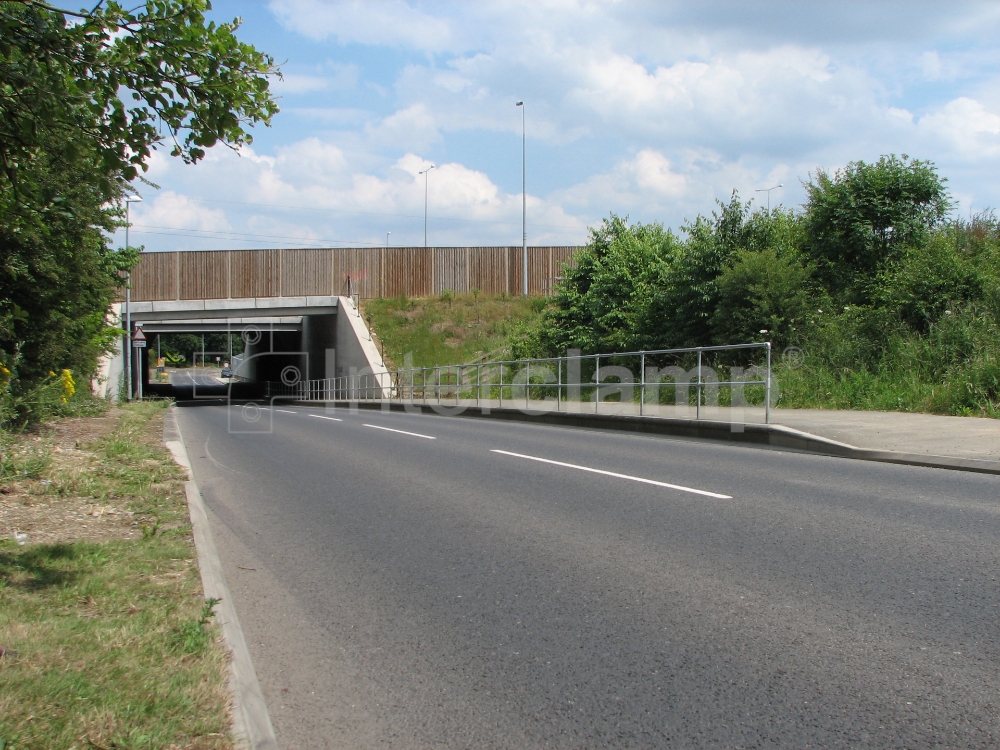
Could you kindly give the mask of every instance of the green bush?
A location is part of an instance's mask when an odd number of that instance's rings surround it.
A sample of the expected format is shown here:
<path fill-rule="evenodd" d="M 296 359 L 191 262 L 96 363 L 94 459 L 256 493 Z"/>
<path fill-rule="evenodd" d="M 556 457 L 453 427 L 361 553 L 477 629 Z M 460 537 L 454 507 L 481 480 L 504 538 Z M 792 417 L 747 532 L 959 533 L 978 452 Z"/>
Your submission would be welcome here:
<path fill-rule="evenodd" d="M 743 250 L 737 252 L 732 262 L 719 276 L 716 282 L 718 300 L 711 323 L 714 341 L 720 345 L 769 339 L 776 347 L 783 348 L 792 343 L 801 344 L 805 336 L 816 305 L 810 285 L 810 272 L 795 256 L 781 256 L 775 248 L 766 248 L 758 252 Z"/>
<path fill-rule="evenodd" d="M 809 201 L 802 212 L 755 210 L 735 194 L 715 212 L 684 225 L 681 238 L 658 224 L 634 224 L 613 214 L 591 233 L 591 242 L 578 254 L 537 323 L 522 326 L 512 347 L 519 357 L 558 355 L 573 347 L 590 354 L 769 340 L 779 353 L 790 344 L 804 349 L 807 363 L 798 370 L 779 364 L 783 406 L 910 410 L 996 416 L 1000 408 L 1000 225 L 992 214 L 948 221 L 949 197 L 932 163 L 887 155 L 872 165 L 857 161 L 832 174 L 820 171 L 807 186 Z"/>

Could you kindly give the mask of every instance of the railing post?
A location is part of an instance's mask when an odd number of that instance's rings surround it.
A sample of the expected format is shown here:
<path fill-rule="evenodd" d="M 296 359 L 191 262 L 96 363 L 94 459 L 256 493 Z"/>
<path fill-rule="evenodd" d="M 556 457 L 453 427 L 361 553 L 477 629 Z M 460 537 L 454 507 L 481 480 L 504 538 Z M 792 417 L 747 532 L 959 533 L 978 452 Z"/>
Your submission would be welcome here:
<path fill-rule="evenodd" d="M 526 411 L 529 407 L 530 391 L 530 360 L 526 360 L 525 363 L 526 380 L 525 383 L 525 407 Z"/>
<path fill-rule="evenodd" d="M 644 416 L 645 377 L 645 353 L 640 354 L 640 416 Z"/>
<path fill-rule="evenodd" d="M 598 353 L 595 357 L 595 373 L 594 377 L 595 383 L 595 414 L 599 412 L 599 405 L 601 397 L 600 386 L 600 356 Z"/>
<path fill-rule="evenodd" d="M 561 359 L 557 358 L 556 362 L 557 366 L 557 412 L 560 411 L 560 403 L 562 387 L 561 368 L 562 363 Z"/>
<path fill-rule="evenodd" d="M 697 354 L 697 370 L 696 403 L 696 419 L 700 419 L 701 415 L 701 403 L 702 381 L 702 351 L 699 347 Z"/>
<path fill-rule="evenodd" d="M 436 391 L 437 401 L 439 405 L 441 402 L 441 368 L 439 365 L 436 369 Z"/>
<path fill-rule="evenodd" d="M 503 409 L 503 362 L 499 362 L 499 409 Z"/>
<path fill-rule="evenodd" d="M 771 343 L 766 341 L 767 373 L 767 377 L 765 389 L 765 424 L 769 424 L 770 420 L 771 381 L 772 377 L 771 368 Z"/>
<path fill-rule="evenodd" d="M 476 406 L 479 407 L 480 406 L 481 398 L 482 365 L 480 363 L 477 367 L 477 373 L 476 396 Z"/>

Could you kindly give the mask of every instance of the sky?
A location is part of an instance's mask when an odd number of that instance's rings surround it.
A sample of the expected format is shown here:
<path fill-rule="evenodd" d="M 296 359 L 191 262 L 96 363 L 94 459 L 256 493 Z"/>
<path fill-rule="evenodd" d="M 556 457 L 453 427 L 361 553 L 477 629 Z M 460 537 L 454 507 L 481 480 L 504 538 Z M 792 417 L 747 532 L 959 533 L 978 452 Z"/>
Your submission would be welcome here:
<path fill-rule="evenodd" d="M 154 250 L 423 245 L 426 196 L 427 240 L 431 246 L 520 245 L 522 234 L 522 132 L 523 127 L 528 244 L 585 245 L 589 229 L 611 213 L 680 230 L 735 192 L 762 205 L 770 202 L 800 211 L 811 175 L 895 152 L 937 164 L 961 216 L 1000 206 L 1000 3 L 928 2 L 642 1 L 336 2 L 323 0 L 215 1 L 211 16 L 220 22 L 243 18 L 238 37 L 275 57 L 283 76 L 271 84 L 281 110 L 270 126 L 253 129 L 254 144 L 237 152 L 218 145 L 197 165 L 185 165 L 162 149 L 154 154 L 145 177 L 160 188 L 137 185 L 144 202 L 131 205 L 131 244 Z"/>

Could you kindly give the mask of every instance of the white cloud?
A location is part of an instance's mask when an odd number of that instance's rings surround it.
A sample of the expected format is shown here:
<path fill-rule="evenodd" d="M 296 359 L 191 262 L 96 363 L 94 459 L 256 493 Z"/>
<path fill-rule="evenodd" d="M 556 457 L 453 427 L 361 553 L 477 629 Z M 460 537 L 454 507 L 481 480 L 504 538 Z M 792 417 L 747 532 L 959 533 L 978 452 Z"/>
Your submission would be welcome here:
<path fill-rule="evenodd" d="M 168 190 L 140 204 L 133 204 L 131 208 L 131 220 L 134 226 L 145 228 L 183 229 L 196 230 L 226 230 L 231 228 L 222 210 L 205 207 L 190 197 Z"/>
<path fill-rule="evenodd" d="M 942 140 L 947 143 L 956 151 L 968 158 L 996 157 L 1000 155 L 1000 115 L 989 111 L 981 102 L 967 97 L 960 97 L 949 102 L 939 109 L 926 115 L 919 120 L 919 129 L 933 140 Z"/>
<path fill-rule="evenodd" d="M 365 127 L 370 140 L 383 147 L 387 146 L 405 149 L 422 148 L 441 139 L 435 118 L 426 105 L 419 103 L 397 111 L 379 122 Z"/>
<path fill-rule="evenodd" d="M 224 239 L 228 246 L 253 247 L 304 244 L 381 243 L 385 231 L 392 231 L 394 243 L 422 244 L 425 179 L 419 172 L 431 164 L 430 160 L 409 152 L 376 174 L 356 169 L 341 149 L 314 137 L 280 148 L 275 156 L 263 156 L 246 147 L 239 154 L 214 148 L 202 165 L 186 170 L 185 196 L 167 192 L 156 199 L 158 226 L 203 231 L 202 246 L 213 247 Z M 427 177 L 429 214 L 435 242 L 442 244 L 516 244 L 520 237 L 521 195 L 503 192 L 486 174 L 452 161 L 439 164 Z M 531 242 L 564 242 L 567 235 L 583 240 L 587 224 L 546 199 L 528 195 Z M 151 235 L 145 243 L 152 249 L 195 248 L 190 233 L 180 238 Z M 153 224 L 144 214 L 142 224 Z M 172 215 L 170 224 L 163 218 Z"/>
<path fill-rule="evenodd" d="M 320 76 L 293 74 L 285 73 L 282 78 L 274 81 L 271 85 L 271 89 L 279 96 L 288 93 L 295 94 L 326 90 L 329 86 L 329 82 L 327 78 Z"/>
<path fill-rule="evenodd" d="M 285 26 L 311 39 L 320 40 L 333 37 L 342 43 L 357 42 L 365 44 L 403 46 L 429 50 L 439 50 L 447 47 L 451 38 L 451 29 L 447 21 L 411 8 L 407 3 L 384 0 L 377 2 L 322 2 L 318 0 L 273 0 L 269 6 Z"/>
<path fill-rule="evenodd" d="M 505 3 L 401 2 L 322 2 L 318 0 L 272 0 L 270 7 L 284 27 L 298 34 L 315 58 L 290 60 L 291 72 L 277 90 L 286 97 L 265 151 L 244 150 L 242 159 L 220 148 L 193 171 L 157 154 L 150 176 L 178 194 L 214 199 L 297 206 L 293 209 L 226 207 L 224 219 L 239 231 L 381 242 L 391 229 L 394 242 L 423 240 L 423 178 L 416 173 L 436 161 L 427 183 L 433 241 L 475 244 L 519 241 L 521 113 L 513 102 L 526 101 L 529 174 L 529 231 L 530 239 L 575 242 L 585 239 L 585 226 L 613 212 L 675 226 L 727 198 L 735 187 L 746 198 L 766 199 L 754 190 L 783 183 L 771 203 L 800 204 L 809 172 L 895 152 L 933 160 L 969 205 L 1000 204 L 993 176 L 1000 165 L 1000 111 L 992 104 L 1000 93 L 1000 55 L 993 40 L 1000 29 L 1000 9 L 983 3 L 740 3 L 721 0 L 601 3 L 584 0 L 514 0 Z"/>

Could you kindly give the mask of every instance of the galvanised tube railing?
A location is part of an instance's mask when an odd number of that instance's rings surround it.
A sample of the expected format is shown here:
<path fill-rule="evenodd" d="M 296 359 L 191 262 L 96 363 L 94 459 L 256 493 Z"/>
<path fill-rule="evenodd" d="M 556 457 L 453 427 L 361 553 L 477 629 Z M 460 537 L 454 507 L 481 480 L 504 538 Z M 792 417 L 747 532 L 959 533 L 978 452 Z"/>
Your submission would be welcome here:
<path fill-rule="evenodd" d="M 536 405 L 553 403 L 545 395 L 554 391 L 554 410 L 561 411 L 571 403 L 595 402 L 594 411 L 599 414 L 605 396 L 618 392 L 620 403 L 632 400 L 635 387 L 639 389 L 638 414 L 647 416 L 647 391 L 655 387 L 658 406 L 660 387 L 675 388 L 675 406 L 688 403 L 690 388 L 695 389 L 695 418 L 701 420 L 706 391 L 718 401 L 718 388 L 729 386 L 731 406 L 741 408 L 743 404 L 743 387 L 764 386 L 765 423 L 769 423 L 773 383 L 770 342 L 748 344 L 653 350 L 591 355 L 571 354 L 564 357 L 496 361 L 390 371 L 364 372 L 329 379 L 267 384 L 267 397 L 281 397 L 312 401 L 363 401 L 419 403 L 446 406 L 473 406 L 491 408 L 495 392 L 498 408 L 510 407 L 532 410 L 532 391 L 543 396 L 534 401 Z M 705 353 L 764 349 L 765 365 L 746 368 L 728 365 L 731 378 L 735 371 L 739 377 L 753 375 L 758 379 L 719 380 L 716 370 L 703 364 Z M 689 371 L 679 366 L 647 369 L 647 359 L 696 354 L 696 367 Z M 638 357 L 640 377 L 637 382 L 629 368 L 601 363 Z M 592 380 L 582 380 L 583 362 L 594 361 Z M 601 380 L 603 370 L 609 373 L 603 377 L 618 377 L 618 383 Z M 654 380 L 646 378 L 652 372 Z"/>

